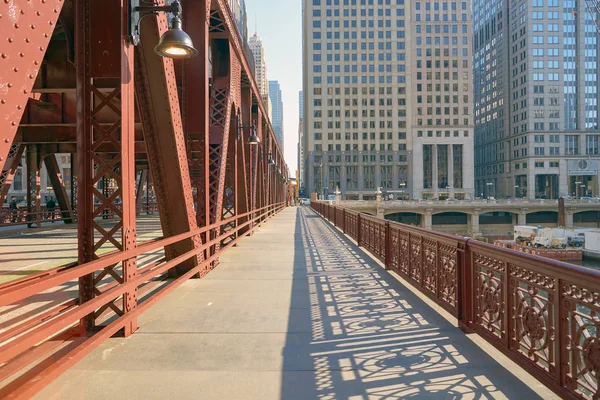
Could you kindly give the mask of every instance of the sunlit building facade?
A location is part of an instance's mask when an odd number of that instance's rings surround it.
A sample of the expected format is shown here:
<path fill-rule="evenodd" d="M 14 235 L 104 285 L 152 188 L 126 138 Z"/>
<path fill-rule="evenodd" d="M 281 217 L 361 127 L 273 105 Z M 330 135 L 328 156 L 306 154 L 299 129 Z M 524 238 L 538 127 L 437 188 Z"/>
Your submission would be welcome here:
<path fill-rule="evenodd" d="M 315 192 L 327 197 L 339 190 L 345 199 L 374 199 L 379 189 L 394 198 L 464 198 L 473 196 L 473 168 L 472 57 L 470 3 L 466 1 L 439 2 L 392 0 L 310 0 L 304 2 L 303 20 L 304 39 L 304 149 L 305 185 L 308 192 Z"/>

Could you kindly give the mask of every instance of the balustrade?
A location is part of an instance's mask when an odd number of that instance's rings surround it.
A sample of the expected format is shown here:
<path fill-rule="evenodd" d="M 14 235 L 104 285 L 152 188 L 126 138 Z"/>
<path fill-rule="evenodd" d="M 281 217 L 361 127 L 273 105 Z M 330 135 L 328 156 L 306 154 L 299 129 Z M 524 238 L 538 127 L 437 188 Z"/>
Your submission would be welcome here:
<path fill-rule="evenodd" d="M 458 319 L 462 331 L 476 333 L 493 345 L 542 382 L 564 398 L 599 398 L 598 377 L 600 373 L 600 271 L 523 253 L 491 245 L 471 239 L 431 231 L 378 218 L 321 202 L 313 202 L 310 207 L 331 221 L 375 257 Z"/>

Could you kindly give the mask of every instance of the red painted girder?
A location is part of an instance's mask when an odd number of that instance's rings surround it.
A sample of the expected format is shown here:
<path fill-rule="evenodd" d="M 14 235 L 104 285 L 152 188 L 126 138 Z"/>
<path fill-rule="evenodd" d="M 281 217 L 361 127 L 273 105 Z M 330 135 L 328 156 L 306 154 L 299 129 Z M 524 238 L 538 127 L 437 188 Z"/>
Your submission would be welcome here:
<path fill-rule="evenodd" d="M 44 158 L 44 163 L 57 201 L 57 205 L 61 211 L 61 218 L 67 223 L 71 223 L 73 214 L 72 211 L 70 197 L 66 191 L 58 163 L 54 154 L 50 154 Z"/>
<path fill-rule="evenodd" d="M 163 13 L 156 17 L 145 17 L 141 23 L 141 43 L 136 47 L 135 62 L 136 98 L 138 102 L 141 119 L 143 123 L 148 157 L 161 220 L 162 229 L 166 238 L 193 230 L 197 228 L 187 156 L 174 68 L 172 60 L 159 57 L 153 50 L 160 37 L 168 28 L 167 18 Z M 169 246 L 164 250 L 169 260 L 200 246 L 201 242 L 199 236 Z M 171 274 L 183 274 L 195 267 L 202 261 L 202 255 L 191 258 L 177 266 L 177 271 L 172 270 Z"/>
<path fill-rule="evenodd" d="M 0 171 L 0 208 L 4 203 L 7 195 L 13 180 L 15 174 L 25 149 L 25 145 L 14 144 L 8 153 L 8 158 L 4 164 L 2 171 Z"/>
<path fill-rule="evenodd" d="M 185 30 L 192 39 L 196 48 L 199 52 L 198 56 L 183 62 L 182 97 L 183 126 L 186 134 L 187 143 L 188 161 L 192 185 L 196 188 L 197 222 L 200 226 L 208 224 L 210 219 L 209 157 L 209 119 L 209 50 L 210 0 L 199 1 L 187 0 L 181 3 L 185 11 L 183 14 Z"/>
<path fill-rule="evenodd" d="M 0 114 L 0 164 L 5 161 L 41 65 L 48 44 L 63 5 L 63 0 L 36 0 L 32 1 L 14 0 L 5 0 L 0 3 L 0 31 L 4 39 L 3 44 L 0 49 Z"/>

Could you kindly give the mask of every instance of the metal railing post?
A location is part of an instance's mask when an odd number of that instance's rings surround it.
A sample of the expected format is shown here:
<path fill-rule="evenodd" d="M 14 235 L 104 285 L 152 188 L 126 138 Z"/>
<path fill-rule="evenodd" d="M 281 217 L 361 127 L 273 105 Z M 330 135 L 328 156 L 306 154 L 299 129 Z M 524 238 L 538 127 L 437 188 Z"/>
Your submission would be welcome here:
<path fill-rule="evenodd" d="M 385 270 L 389 270 L 391 266 L 391 229 L 390 222 L 386 220 L 385 225 L 385 253 L 384 251 L 385 257 Z"/>
<path fill-rule="evenodd" d="M 458 317 L 459 327 L 463 332 L 468 333 L 472 332 L 471 326 L 473 319 L 474 302 L 472 282 L 472 274 L 471 253 L 468 239 L 466 243 L 458 245 L 457 254 L 457 268 L 459 268 L 458 279 L 458 301 L 457 308 L 459 315 Z"/>
<path fill-rule="evenodd" d="M 362 228 L 361 230 L 362 224 L 362 220 L 360 212 L 357 217 L 357 243 L 360 248 L 362 236 Z"/>

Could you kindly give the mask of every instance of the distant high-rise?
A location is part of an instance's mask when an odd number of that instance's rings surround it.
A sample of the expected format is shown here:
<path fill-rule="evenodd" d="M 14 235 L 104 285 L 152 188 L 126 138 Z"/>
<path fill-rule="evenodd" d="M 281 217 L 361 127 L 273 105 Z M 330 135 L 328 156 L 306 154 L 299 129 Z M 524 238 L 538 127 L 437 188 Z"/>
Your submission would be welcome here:
<path fill-rule="evenodd" d="M 244 0 L 227 0 L 239 32 L 241 36 L 246 41 L 248 33 L 247 26 L 247 16 L 245 4 Z"/>
<path fill-rule="evenodd" d="M 331 196 L 338 187 L 344 199 L 374 199 L 379 188 L 395 198 L 464 198 L 473 196 L 473 99 L 470 0 L 439 2 L 398 0 L 388 1 L 345 1 L 342 5 L 323 0 L 304 1 L 303 18 L 303 90 L 305 99 L 304 138 L 305 185 L 309 191 Z"/>
<path fill-rule="evenodd" d="M 299 182 L 298 184 L 300 189 L 304 187 L 304 150 L 304 143 L 303 108 L 303 92 L 299 90 L 299 115 L 298 138 L 298 160 Z"/>
<path fill-rule="evenodd" d="M 249 40 L 249 47 L 253 54 L 255 67 L 255 77 L 261 96 L 266 107 L 268 107 L 268 100 L 269 92 L 267 76 L 267 71 L 265 55 L 265 51 L 261 39 L 256 32 Z"/>
<path fill-rule="evenodd" d="M 284 141 L 283 118 L 283 105 L 282 94 L 280 85 L 278 81 L 269 81 L 269 95 L 272 105 L 272 123 L 275 135 L 282 150 L 284 147 Z"/>
<path fill-rule="evenodd" d="M 557 198 L 561 196 L 598 196 L 599 133 L 598 124 L 598 34 L 584 1 L 562 0 L 503 1 L 499 0 L 473 0 L 475 109 L 475 183 L 477 196 L 492 197 Z"/>

